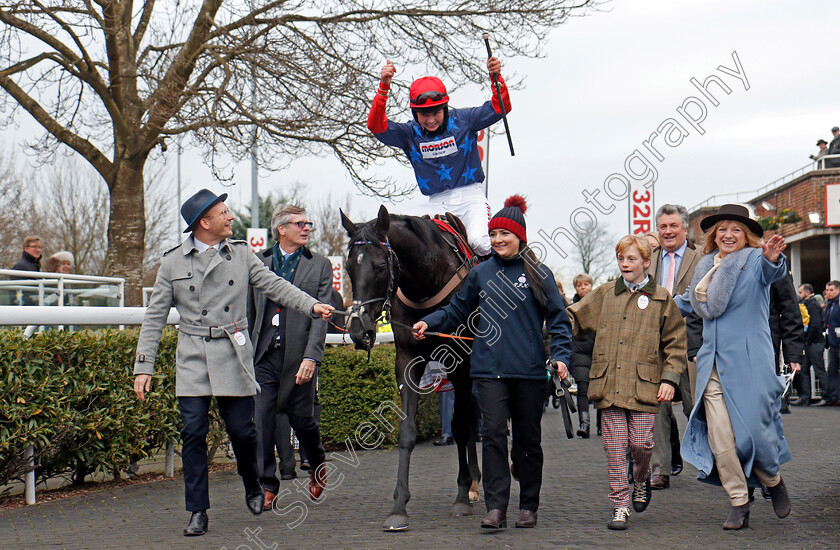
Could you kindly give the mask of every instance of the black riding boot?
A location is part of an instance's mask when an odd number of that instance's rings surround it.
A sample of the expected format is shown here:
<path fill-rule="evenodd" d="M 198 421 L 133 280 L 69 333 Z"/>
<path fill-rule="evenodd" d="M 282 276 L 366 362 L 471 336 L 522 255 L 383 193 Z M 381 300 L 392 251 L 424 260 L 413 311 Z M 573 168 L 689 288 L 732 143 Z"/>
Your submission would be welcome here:
<path fill-rule="evenodd" d="M 579 416 L 580 426 L 577 431 L 577 435 L 582 438 L 590 438 L 590 415 L 589 411 L 579 411 Z"/>

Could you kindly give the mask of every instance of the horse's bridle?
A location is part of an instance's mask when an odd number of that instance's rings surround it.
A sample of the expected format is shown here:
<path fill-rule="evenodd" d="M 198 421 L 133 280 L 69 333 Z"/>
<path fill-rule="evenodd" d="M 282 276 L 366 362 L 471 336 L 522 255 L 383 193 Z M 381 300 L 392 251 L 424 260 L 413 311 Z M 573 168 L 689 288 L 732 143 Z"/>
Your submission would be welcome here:
<path fill-rule="evenodd" d="M 350 244 L 348 250 L 355 246 L 361 246 L 368 245 L 379 246 L 388 253 L 388 258 L 386 262 L 388 271 L 388 281 L 386 293 L 384 297 L 373 298 L 362 302 L 354 300 L 352 304 L 347 310 L 347 322 L 349 327 L 350 321 L 354 318 L 358 319 L 361 324 L 364 331 L 375 330 L 375 327 L 369 327 L 361 314 L 362 309 L 365 305 L 382 301 L 384 302 L 381 316 L 386 322 L 390 322 L 391 300 L 392 296 L 396 293 L 396 274 L 399 267 L 399 261 L 386 236 L 385 241 L 376 242 L 374 241 L 356 241 Z"/>

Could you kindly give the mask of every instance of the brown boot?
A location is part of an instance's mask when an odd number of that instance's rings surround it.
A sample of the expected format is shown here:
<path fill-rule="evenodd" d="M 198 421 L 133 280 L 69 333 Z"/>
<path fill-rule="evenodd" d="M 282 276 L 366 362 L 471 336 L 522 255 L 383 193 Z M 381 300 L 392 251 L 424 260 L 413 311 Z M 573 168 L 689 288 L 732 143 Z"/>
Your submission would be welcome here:
<path fill-rule="evenodd" d="M 783 518 L 789 515 L 791 508 L 791 502 L 784 482 L 782 478 L 775 487 L 768 487 L 774 511 L 779 518 Z"/>
<path fill-rule="evenodd" d="M 749 522 L 750 505 L 748 501 L 746 504 L 739 506 L 733 506 L 729 515 L 729 516 L 723 525 L 723 530 L 735 530 L 748 527 Z"/>

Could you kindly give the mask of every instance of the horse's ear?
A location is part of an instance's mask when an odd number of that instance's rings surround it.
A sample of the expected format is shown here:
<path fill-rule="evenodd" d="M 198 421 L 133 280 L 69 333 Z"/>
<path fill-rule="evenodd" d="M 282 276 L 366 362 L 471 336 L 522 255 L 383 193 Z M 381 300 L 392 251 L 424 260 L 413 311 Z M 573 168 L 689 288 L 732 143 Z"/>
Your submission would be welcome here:
<path fill-rule="evenodd" d="M 378 232 L 379 232 L 383 235 L 387 234 L 390 226 L 390 217 L 389 213 L 387 209 L 384 205 L 381 205 L 379 210 L 378 215 L 375 226 Z"/>
<path fill-rule="evenodd" d="M 344 212 L 340 208 L 341 219 L 342 225 L 345 229 L 348 234 L 351 238 L 356 232 L 356 227 L 355 223 L 348 218 Z"/>

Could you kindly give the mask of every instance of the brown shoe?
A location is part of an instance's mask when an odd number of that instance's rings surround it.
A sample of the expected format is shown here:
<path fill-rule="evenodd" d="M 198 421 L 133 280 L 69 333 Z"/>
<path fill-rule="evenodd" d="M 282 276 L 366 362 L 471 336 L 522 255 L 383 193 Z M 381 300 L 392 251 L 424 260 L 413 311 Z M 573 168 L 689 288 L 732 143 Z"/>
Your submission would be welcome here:
<path fill-rule="evenodd" d="M 487 529 L 495 529 L 506 528 L 506 515 L 503 511 L 496 509 L 491 509 L 481 522 L 481 527 Z"/>
<path fill-rule="evenodd" d="M 319 498 L 325 489 L 326 475 L 323 468 L 318 469 L 310 469 L 309 474 L 310 480 L 309 489 L 310 497 L 314 502 Z M 318 474 L 315 474 L 317 470 Z"/>
<path fill-rule="evenodd" d="M 533 511 L 523 509 L 520 510 L 518 518 L 515 523 L 515 528 L 532 528 L 536 526 L 537 520 L 537 513 Z"/>
<path fill-rule="evenodd" d="M 264 506 L 264 510 L 267 510 L 271 509 L 277 497 L 275 493 L 265 489 Z"/>
<path fill-rule="evenodd" d="M 667 475 L 652 475 L 651 478 L 651 489 L 656 490 L 661 490 L 670 488 L 669 476 Z"/>

